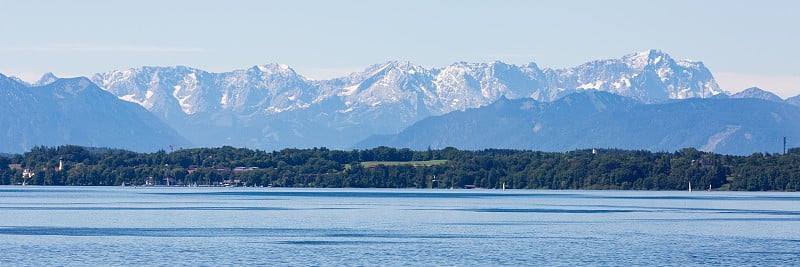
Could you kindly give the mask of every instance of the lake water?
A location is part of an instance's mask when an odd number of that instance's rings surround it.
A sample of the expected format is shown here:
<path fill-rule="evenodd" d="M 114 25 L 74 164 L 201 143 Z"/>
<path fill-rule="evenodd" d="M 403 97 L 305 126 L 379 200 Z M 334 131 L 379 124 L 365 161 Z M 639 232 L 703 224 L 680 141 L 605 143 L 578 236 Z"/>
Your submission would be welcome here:
<path fill-rule="evenodd" d="M 0 186 L 0 266 L 146 265 L 165 266 L 183 265 L 200 266 L 237 265 L 306 266 L 393 266 L 598 265 L 698 265 L 767 266 L 800 264 L 800 193 L 595 191 L 323 189 L 233 188 L 40 187 Z"/>

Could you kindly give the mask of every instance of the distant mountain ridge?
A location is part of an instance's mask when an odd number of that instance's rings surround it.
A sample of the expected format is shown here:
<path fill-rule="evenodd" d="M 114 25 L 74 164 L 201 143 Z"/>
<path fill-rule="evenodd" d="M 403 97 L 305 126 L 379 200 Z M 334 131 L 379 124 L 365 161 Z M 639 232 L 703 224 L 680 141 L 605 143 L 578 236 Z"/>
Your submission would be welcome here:
<path fill-rule="evenodd" d="M 769 92 L 757 87 L 752 87 L 744 90 L 740 92 L 730 95 L 731 98 L 750 98 L 761 99 L 770 101 L 775 102 L 786 102 L 791 104 L 791 102 L 785 100 L 773 93 Z"/>
<path fill-rule="evenodd" d="M 53 79 L 44 85 L 31 87 L 16 80 L 0 74 L 0 95 L 4 103 L 0 108 L 0 151 L 14 153 L 25 152 L 35 146 L 53 146 L 69 144 L 86 146 L 123 148 L 136 151 L 154 151 L 160 149 L 167 149 L 169 145 L 182 146 L 190 146 L 189 142 L 150 113 L 140 106 L 120 100 L 111 94 L 101 89 L 86 78 Z"/>
<path fill-rule="evenodd" d="M 549 151 L 567 151 L 576 149 L 599 148 L 642 149 L 653 151 L 674 151 L 681 148 L 691 147 L 710 152 L 745 155 L 755 152 L 781 152 L 781 138 L 785 136 L 800 136 L 800 107 L 753 98 L 737 99 L 687 99 L 654 104 L 644 104 L 628 98 L 603 92 L 586 91 L 569 95 L 553 102 L 541 102 L 531 99 L 501 100 L 489 106 L 427 118 L 394 135 L 374 136 L 359 143 L 354 148 L 363 148 L 379 146 L 402 147 L 420 150 L 432 148 L 456 147 L 462 149 L 504 148 Z"/>
<path fill-rule="evenodd" d="M 443 68 L 425 68 L 406 62 L 393 61 L 376 65 L 344 77 L 326 80 L 308 80 L 286 65 L 273 64 L 222 73 L 213 73 L 186 67 L 147 67 L 99 73 L 91 80 L 121 99 L 139 104 L 158 116 L 195 143 L 202 146 L 229 145 L 268 149 L 293 147 L 329 146 L 335 148 L 346 148 L 371 135 L 395 133 L 426 117 L 488 105 L 502 98 L 531 98 L 541 101 L 551 101 L 573 92 L 594 89 L 611 92 L 647 102 L 710 96 L 723 93 L 707 68 L 700 62 L 675 60 L 661 51 L 650 50 L 627 55 L 620 59 L 598 60 L 568 69 L 540 69 L 535 63 L 519 66 L 500 62 L 484 63 L 456 63 Z"/>

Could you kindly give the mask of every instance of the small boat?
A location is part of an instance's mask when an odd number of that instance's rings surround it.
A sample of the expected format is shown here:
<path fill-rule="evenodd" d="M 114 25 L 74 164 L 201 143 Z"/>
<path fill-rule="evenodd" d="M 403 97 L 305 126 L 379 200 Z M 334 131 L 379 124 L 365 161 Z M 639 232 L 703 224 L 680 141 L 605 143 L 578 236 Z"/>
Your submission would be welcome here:
<path fill-rule="evenodd" d="M 688 192 L 692 192 L 692 188 L 691 183 L 690 181 L 688 184 Z"/>

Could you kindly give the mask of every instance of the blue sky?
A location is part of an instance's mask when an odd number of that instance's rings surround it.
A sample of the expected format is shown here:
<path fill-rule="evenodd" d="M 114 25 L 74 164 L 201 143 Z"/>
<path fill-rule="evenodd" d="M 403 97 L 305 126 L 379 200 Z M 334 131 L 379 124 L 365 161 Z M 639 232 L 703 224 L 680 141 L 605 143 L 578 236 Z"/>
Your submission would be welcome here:
<path fill-rule="evenodd" d="M 33 81 L 47 71 L 62 77 L 88 76 L 94 73 L 145 66 L 165 66 L 182 65 L 219 72 L 272 63 L 285 63 L 307 78 L 320 79 L 342 75 L 390 60 L 404 60 L 427 67 L 443 67 L 459 61 L 476 62 L 502 61 L 515 64 L 536 63 L 541 67 L 559 68 L 575 66 L 590 60 L 613 58 L 648 49 L 659 49 L 677 58 L 703 61 L 725 90 L 735 92 L 755 85 L 786 97 L 800 94 L 800 18 L 796 14 L 800 6 L 797 1 L 517 1 L 301 1 L 151 1 L 87 1 L 12 1 L 0 0 L 0 73 Z"/>

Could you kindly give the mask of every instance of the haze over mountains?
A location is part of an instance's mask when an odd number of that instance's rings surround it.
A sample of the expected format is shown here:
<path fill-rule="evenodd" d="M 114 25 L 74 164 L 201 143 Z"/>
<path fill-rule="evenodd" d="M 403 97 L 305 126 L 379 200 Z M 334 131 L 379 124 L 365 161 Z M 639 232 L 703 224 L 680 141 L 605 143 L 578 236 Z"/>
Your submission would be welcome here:
<path fill-rule="evenodd" d="M 573 140 L 590 137 L 574 133 L 572 146 L 531 146 L 537 143 L 560 143 L 558 134 L 550 136 L 546 142 L 531 140 L 529 120 L 550 120 L 554 123 L 569 123 L 563 118 L 578 117 L 584 122 L 604 127 L 615 125 L 620 128 L 602 130 L 609 140 L 618 140 L 601 147 L 674 150 L 689 146 L 701 147 L 707 143 L 678 141 L 655 144 L 655 139 L 632 140 L 622 133 L 633 131 L 640 135 L 682 131 L 680 135 L 671 135 L 673 139 L 709 140 L 710 136 L 740 126 L 729 135 L 722 134 L 716 144 L 704 147 L 709 151 L 732 151 L 727 153 L 745 153 L 775 150 L 762 147 L 763 141 L 746 143 L 730 139 L 749 130 L 751 122 L 735 116 L 739 112 L 758 114 L 767 106 L 751 100 L 734 101 L 726 98 L 758 98 L 780 103 L 786 113 L 775 112 L 785 123 L 768 127 L 797 127 L 787 121 L 795 119 L 798 97 L 783 100 L 771 93 L 755 88 L 729 96 L 718 86 L 710 71 L 700 62 L 673 59 L 667 54 L 654 49 L 614 59 L 593 61 L 568 69 L 542 69 L 533 63 L 521 66 L 502 63 L 457 63 L 441 68 L 425 68 L 406 62 L 385 62 L 347 76 L 328 80 L 307 80 L 288 66 L 273 64 L 222 73 L 213 73 L 186 67 L 145 67 L 95 74 L 90 80 L 110 95 L 83 101 L 90 104 L 70 103 L 72 116 L 105 113 L 125 121 L 124 126 L 64 124 L 60 128 L 83 127 L 87 132 L 101 129 L 135 127 L 126 133 L 152 132 L 158 139 L 150 144 L 166 149 L 166 145 L 212 147 L 226 145 L 270 150 L 288 147 L 324 147 L 344 149 L 367 145 L 393 145 L 420 148 L 452 144 L 457 148 L 474 149 L 496 147 L 560 150 L 578 148 L 581 144 L 602 145 L 607 143 L 577 142 Z M 4 152 L 22 152 L 37 144 L 51 145 L 65 143 L 147 150 L 146 146 L 136 147 L 125 138 L 111 136 L 108 142 L 77 140 L 74 136 L 48 135 L 49 140 L 27 131 L 51 132 L 50 124 L 22 124 L 31 109 L 42 109 L 43 114 L 63 117 L 66 110 L 49 110 L 41 107 L 63 104 L 63 98 L 51 98 L 31 102 L 32 96 L 19 93 L 43 89 L 63 90 L 59 79 L 49 73 L 33 86 L 8 77 L 0 86 L 0 94 L 14 94 L 16 100 L 0 116 L 7 134 L 0 149 Z M 578 106 L 563 106 L 564 97 L 574 93 L 594 91 L 610 92 L 618 95 L 601 96 L 591 92 L 605 109 L 584 110 Z M 628 113 L 657 113 L 667 107 L 677 109 L 692 108 L 691 112 L 715 115 L 706 117 L 707 121 L 678 122 L 678 116 L 658 117 L 636 116 Z M 440 138 L 400 144 L 377 138 L 401 132 Z M 425 119 L 435 121 L 440 114 L 452 124 L 440 124 L 447 136 L 434 136 L 435 130 L 418 126 L 406 128 Z M 456 142 L 459 129 L 464 132 L 478 131 L 494 138 L 486 141 L 467 139 Z M 124 100 L 150 112 L 147 116 L 113 110 L 111 106 L 126 106 Z M 691 130 L 693 123 L 713 124 L 719 120 L 722 129 Z M 522 118 L 518 123 L 497 125 L 489 121 L 505 116 Z M 605 123 L 599 111 L 614 111 L 619 125 Z M 490 112 L 500 105 L 518 106 L 500 114 Z M 475 113 L 474 123 L 453 118 Z M 653 119 L 677 120 L 671 124 L 646 123 Z M 687 106 L 668 106 L 689 98 L 703 98 L 685 102 Z M 793 133 L 774 129 L 767 131 L 781 136 Z M 519 105 L 531 105 L 532 109 L 519 109 Z M 727 149 L 732 146 L 743 145 L 741 149 Z M 178 137 L 169 133 L 173 128 Z M 725 110 L 736 110 L 735 115 Z"/>
<path fill-rule="evenodd" d="M 628 98 L 604 92 L 585 91 L 566 96 L 553 102 L 541 102 L 530 99 L 500 100 L 486 107 L 427 118 L 394 135 L 374 136 L 358 144 L 357 148 L 367 148 L 382 145 L 415 149 L 454 147 L 472 150 L 488 147 L 497 148 L 554 151 L 565 151 L 589 148 L 643 149 L 653 151 L 672 151 L 680 147 L 694 147 L 701 150 L 727 154 L 749 155 L 754 152 L 782 152 L 782 136 L 800 136 L 800 107 L 787 104 L 752 98 L 736 99 L 690 99 L 653 104 L 644 104 Z"/>
<path fill-rule="evenodd" d="M 190 144 L 187 140 L 139 105 L 123 101 L 104 91 L 86 78 L 53 79 L 47 85 L 30 87 L 18 81 L 0 74 L 0 96 L 3 100 L 0 111 L 0 151 L 18 153 L 39 145 L 53 146 L 65 144 L 75 144 L 99 147 L 121 147 L 138 151 L 152 151 L 167 147 L 171 144 L 184 146 Z"/>

